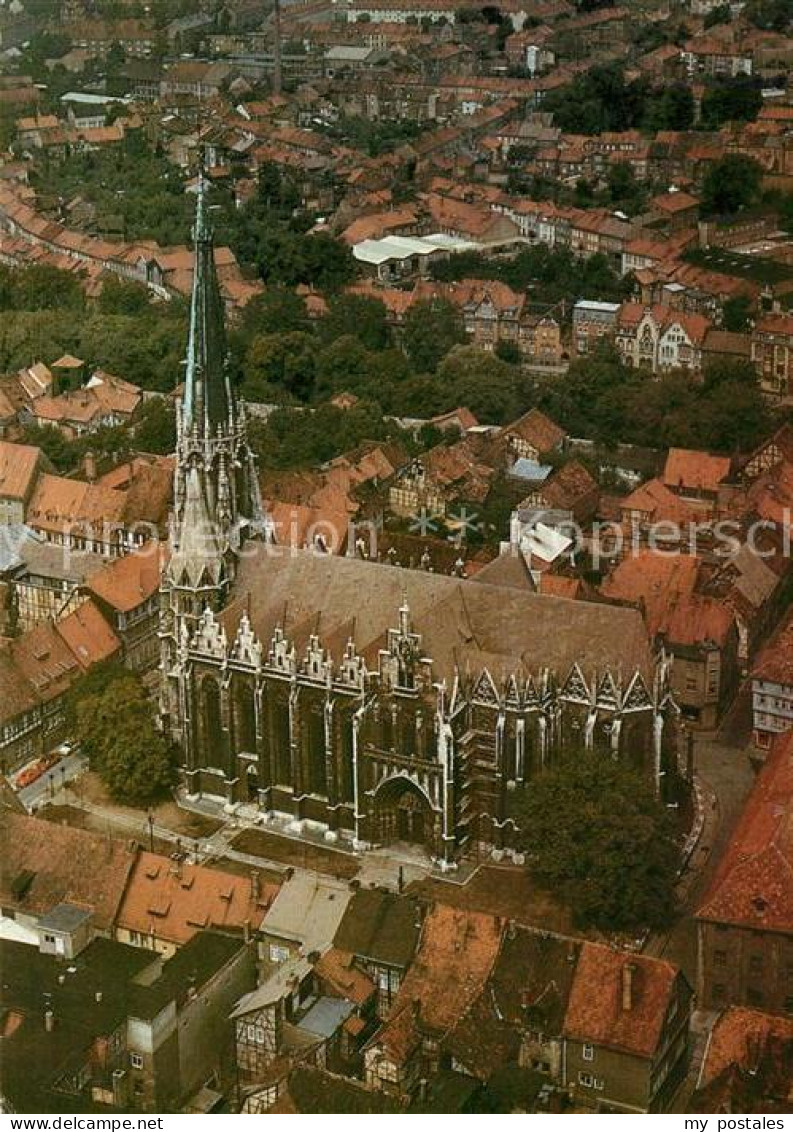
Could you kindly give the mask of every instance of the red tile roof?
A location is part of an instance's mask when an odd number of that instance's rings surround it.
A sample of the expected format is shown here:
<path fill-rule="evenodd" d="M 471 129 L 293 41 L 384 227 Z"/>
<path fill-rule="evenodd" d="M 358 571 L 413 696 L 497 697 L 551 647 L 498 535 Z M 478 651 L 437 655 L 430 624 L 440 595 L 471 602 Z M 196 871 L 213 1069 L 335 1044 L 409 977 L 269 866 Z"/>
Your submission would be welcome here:
<path fill-rule="evenodd" d="M 56 631 L 66 643 L 82 667 L 86 669 L 111 657 L 121 649 L 121 642 L 98 608 L 92 600 L 88 600 L 71 613 L 55 624 Z"/>
<path fill-rule="evenodd" d="M 210 927 L 243 929 L 247 922 L 253 930 L 257 929 L 279 890 L 279 885 L 262 882 L 256 895 L 251 879 L 204 866 L 183 863 L 178 865 L 167 857 L 147 852 L 141 852 L 127 886 L 118 914 L 117 924 L 120 928 L 158 937 L 182 945 L 204 928 Z"/>
<path fill-rule="evenodd" d="M 769 1046 L 779 1042 L 793 1044 L 793 1018 L 773 1015 L 742 1007 L 730 1007 L 721 1014 L 712 1030 L 699 1080 L 699 1087 L 706 1087 L 724 1072 L 734 1066 L 740 1067 L 749 1073 L 755 1072 L 760 1058 Z M 787 1080 L 791 1088 L 789 1053 L 787 1063 Z"/>
<path fill-rule="evenodd" d="M 419 1025 L 433 1032 L 444 1032 L 457 1023 L 483 989 L 498 955 L 502 931 L 499 920 L 494 916 L 438 904 L 426 915 L 419 948 L 397 996 L 396 1008 L 406 1003 L 419 1003 Z"/>
<path fill-rule="evenodd" d="M 152 540 L 139 551 L 114 560 L 101 570 L 89 577 L 86 584 L 91 593 L 119 612 L 129 612 L 151 598 L 159 589 L 161 565 L 158 544 Z"/>
<path fill-rule="evenodd" d="M 23 500 L 31 490 L 41 455 L 41 450 L 37 447 L 0 441 L 0 497 Z"/>
<path fill-rule="evenodd" d="M 793 731 L 778 740 L 752 790 L 738 825 L 707 894 L 697 914 L 702 919 L 733 924 L 751 929 L 793 933 Z"/>
<path fill-rule="evenodd" d="M 720 484 L 728 477 L 731 469 L 731 461 L 729 457 L 713 455 L 701 451 L 671 448 L 668 454 L 663 475 L 663 482 L 670 488 L 681 487 L 715 492 Z"/>
<path fill-rule="evenodd" d="M 650 636 L 665 635 L 671 645 L 696 645 L 711 640 L 721 645 L 725 643 L 733 627 L 733 614 L 716 599 L 696 594 L 701 562 L 696 556 L 683 554 L 670 555 L 647 549 L 622 560 L 602 584 L 602 593 L 609 598 L 641 604 Z"/>
<path fill-rule="evenodd" d="M 607 1047 L 643 1057 L 652 1057 L 658 1047 L 667 1011 L 671 1003 L 679 972 L 671 963 L 646 956 L 618 951 L 605 945 L 586 942 L 582 946 L 565 1017 L 564 1034 L 569 1039 Z M 629 1010 L 623 1007 L 623 979 L 631 966 L 631 1004 Z"/>
<path fill-rule="evenodd" d="M 0 812 L 0 895 L 3 905 L 38 914 L 46 912 L 60 902 L 70 902 L 92 908 L 96 927 L 101 931 L 108 931 L 113 924 L 135 857 L 127 842 L 110 839 L 104 835 L 48 822 L 2 808 Z M 14 893 L 14 881 L 25 871 L 35 874 L 23 899 Z"/>
<path fill-rule="evenodd" d="M 504 436 L 516 436 L 530 444 L 540 453 L 548 452 L 559 446 L 566 438 L 567 434 L 563 429 L 538 409 L 534 408 L 512 423 L 504 428 Z"/>
<path fill-rule="evenodd" d="M 793 613 L 791 613 L 775 635 L 765 646 L 757 657 L 752 673 L 754 679 L 775 683 L 793 688 Z"/>

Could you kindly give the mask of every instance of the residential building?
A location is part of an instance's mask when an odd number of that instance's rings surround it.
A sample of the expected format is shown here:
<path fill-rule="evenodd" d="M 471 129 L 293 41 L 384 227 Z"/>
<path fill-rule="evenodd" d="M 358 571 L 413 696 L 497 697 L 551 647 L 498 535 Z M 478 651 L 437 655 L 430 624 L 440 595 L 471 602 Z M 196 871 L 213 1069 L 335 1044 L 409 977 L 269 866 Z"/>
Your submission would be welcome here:
<path fill-rule="evenodd" d="M 14 1022 L 3 1042 L 3 1101 L 12 1111 L 56 1113 L 96 1110 L 158 1112 L 180 1111 L 194 1094 L 211 1082 L 219 1099 L 233 1087 L 233 1032 L 228 1015 L 235 1001 L 255 984 L 254 949 L 237 938 L 213 932 L 202 932 L 167 962 L 143 950 L 98 938 L 82 950 L 76 962 L 64 971 L 63 960 L 25 944 L 0 941 L 3 970 L 2 1006 Z"/>
<path fill-rule="evenodd" d="M 789 1112 L 790 1070 L 793 1059 L 793 1019 L 743 1007 L 729 1007 L 720 1013 L 710 1033 L 698 1077 L 696 1090 L 687 1111 L 729 1113 L 759 1112 L 783 1114 Z"/>
<path fill-rule="evenodd" d="M 422 909 L 415 899 L 378 889 L 361 889 L 353 894 L 334 937 L 334 946 L 341 951 L 352 955 L 358 965 L 373 980 L 377 996 L 377 1015 L 384 1019 L 388 1017 L 414 955 L 421 931 Z"/>
<path fill-rule="evenodd" d="M 750 337 L 751 359 L 757 371 L 761 387 L 764 392 L 775 396 L 786 397 L 793 389 L 793 316 L 779 314 L 766 314 L 757 319 L 751 330 Z"/>
<path fill-rule="evenodd" d="M 40 448 L 28 445 L 16 444 L 0 440 L 0 526 L 7 525 L 21 524 L 25 522 L 27 509 L 34 491 L 39 475 L 50 467 Z"/>
<path fill-rule="evenodd" d="M 537 462 L 542 455 L 563 451 L 567 438 L 565 431 L 538 409 L 533 408 L 516 421 L 504 428 L 499 436 L 506 442 L 507 450 L 516 457 L 524 457 Z"/>
<path fill-rule="evenodd" d="M 120 642 L 96 606 L 86 600 L 60 621 L 43 623 L 13 639 L 0 652 L 0 662 L 5 670 L 3 687 L 10 693 L 0 701 L 0 767 L 5 774 L 37 756 L 47 754 L 66 738 L 66 697 L 74 682 L 93 666 L 116 655 L 120 649 Z"/>
<path fill-rule="evenodd" d="M 641 550 L 624 557 L 602 583 L 600 593 L 613 600 L 635 603 L 642 611 L 652 638 L 663 642 L 672 659 L 671 685 L 675 699 L 684 717 L 697 727 L 713 729 L 730 703 L 739 681 L 738 632 L 732 612 L 720 600 L 701 594 L 703 563 L 695 554 L 668 554 L 656 548 Z"/>
<path fill-rule="evenodd" d="M 102 611 L 121 641 L 124 663 L 135 672 L 149 672 L 157 665 L 159 658 L 158 622 L 159 616 L 159 591 L 162 563 L 162 545 L 152 540 L 140 550 L 108 562 L 103 561 L 100 569 L 92 571 L 85 580 L 85 588 Z"/>
<path fill-rule="evenodd" d="M 620 304 L 591 300 L 580 300 L 573 306 L 573 344 L 575 352 L 580 356 L 591 354 L 601 340 L 612 340 L 616 334 L 618 318 L 621 309 Z"/>
<path fill-rule="evenodd" d="M 793 615 L 789 615 L 771 641 L 761 650 L 754 663 L 751 674 L 753 739 L 755 746 L 763 753 L 767 752 L 777 736 L 793 728 Z"/>
<path fill-rule="evenodd" d="M 0 811 L 0 898 L 2 905 L 0 937 L 39 946 L 38 933 L 42 920 L 64 902 L 90 911 L 92 933 L 110 937 L 137 854 L 128 842 L 110 839 L 104 834 L 49 822 L 2 807 Z"/>
<path fill-rule="evenodd" d="M 789 1014 L 793 1013 L 793 893 L 789 865 L 793 849 L 791 838 L 793 807 L 793 731 L 777 738 L 756 781 L 709 888 L 697 912 L 698 938 L 698 977 L 697 996 L 700 1009 L 718 1009 L 732 1005 Z"/>
<path fill-rule="evenodd" d="M 16 532 L 0 567 L 0 575 L 12 594 L 17 613 L 19 627 L 24 631 L 51 619 L 59 620 L 75 610 L 85 599 L 83 584 L 89 576 L 107 564 L 107 559 L 91 552 L 70 550 L 51 542 L 27 527 L 7 529 Z"/>
<path fill-rule="evenodd" d="M 656 1112 L 665 1110 L 687 1071 L 692 991 L 683 974 L 671 963 L 642 955 L 622 952 L 605 945 L 585 942 L 578 958 L 564 1022 L 565 1055 L 562 1082 L 570 1091 L 574 1102 L 599 1111 L 632 1112 Z"/>
<path fill-rule="evenodd" d="M 251 935 L 258 930 L 263 918 L 277 896 L 278 885 L 261 881 L 256 869 L 247 877 L 149 852 L 140 852 L 130 875 L 115 921 L 115 938 L 120 942 L 148 948 L 169 958 L 205 927 Z"/>
<path fill-rule="evenodd" d="M 499 953 L 502 929 L 496 918 L 481 913 L 464 911 L 436 903 L 424 919 L 418 951 L 393 1004 L 388 1020 L 364 1048 L 365 1081 L 369 1087 L 397 1099 L 407 1099 L 417 1093 L 422 1079 L 432 1076 L 438 1069 L 443 1038 L 459 1024 L 483 991 Z"/>
<path fill-rule="evenodd" d="M 285 880 L 263 919 L 261 925 L 262 947 L 264 958 L 271 964 L 283 963 L 297 956 L 307 956 L 325 951 L 331 945 L 352 896 L 352 891 L 345 883 L 329 876 L 301 871 Z"/>
<path fill-rule="evenodd" d="M 702 347 L 711 323 L 702 315 L 684 313 L 662 305 L 647 308 L 635 303 L 623 303 L 619 313 L 615 342 L 625 364 L 638 368 L 646 368 L 653 374 L 676 369 L 685 369 L 697 372 L 702 369 Z"/>

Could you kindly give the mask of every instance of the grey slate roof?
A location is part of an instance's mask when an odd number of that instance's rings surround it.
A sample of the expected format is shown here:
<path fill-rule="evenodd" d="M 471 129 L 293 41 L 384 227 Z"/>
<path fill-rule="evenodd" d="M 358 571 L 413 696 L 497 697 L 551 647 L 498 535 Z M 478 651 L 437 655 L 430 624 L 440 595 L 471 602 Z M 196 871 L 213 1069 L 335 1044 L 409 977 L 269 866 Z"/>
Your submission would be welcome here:
<path fill-rule="evenodd" d="M 610 668 L 628 675 L 637 669 L 649 680 L 655 666 L 646 630 L 639 610 L 576 601 L 532 593 L 510 586 L 498 586 L 353 559 L 258 545 L 243 555 L 235 589 L 237 600 L 221 615 L 229 640 L 234 640 L 239 620 L 250 596 L 250 616 L 253 629 L 266 648 L 279 625 L 301 655 L 312 633 L 317 633 L 322 643 L 337 660 L 350 637 L 372 668 L 376 665 L 379 649 L 385 647 L 388 630 L 398 625 L 398 611 L 406 598 L 415 631 L 420 632 L 422 653 L 433 658 L 435 676 L 452 680 L 456 669 L 470 663 L 473 672 L 487 667 L 495 679 L 519 669 L 533 673 L 548 667 L 563 680 L 577 661 L 585 673 Z"/>

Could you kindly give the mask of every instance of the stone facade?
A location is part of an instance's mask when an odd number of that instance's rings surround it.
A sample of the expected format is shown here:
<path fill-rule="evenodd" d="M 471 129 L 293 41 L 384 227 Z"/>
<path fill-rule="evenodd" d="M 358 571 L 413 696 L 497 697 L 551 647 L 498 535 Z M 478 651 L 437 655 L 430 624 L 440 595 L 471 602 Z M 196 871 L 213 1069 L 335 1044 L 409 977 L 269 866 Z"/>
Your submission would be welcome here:
<path fill-rule="evenodd" d="M 214 353 L 199 339 L 209 323 L 193 322 L 176 478 L 175 546 L 163 584 L 161 631 L 164 722 L 183 750 L 187 791 L 221 798 L 229 807 L 249 803 L 296 832 L 321 829 L 328 840 L 344 839 L 360 850 L 397 841 L 418 844 L 446 867 L 476 848 L 510 849 L 509 793 L 541 773 L 563 747 L 604 746 L 644 767 L 659 787 L 674 764 L 675 708 L 669 693 L 669 658 L 652 653 L 639 612 L 536 595 L 525 591 L 280 547 L 266 539 L 245 543 L 234 536 L 256 529 L 258 501 L 242 411 L 232 397 L 208 386 L 224 380 L 218 328 Z M 202 198 L 199 193 L 198 256 L 193 305 L 205 310 L 214 272 L 213 258 L 202 249 Z M 218 404 L 229 420 L 200 421 L 189 406 Z M 232 465 L 238 477 L 234 491 L 223 480 Z"/>

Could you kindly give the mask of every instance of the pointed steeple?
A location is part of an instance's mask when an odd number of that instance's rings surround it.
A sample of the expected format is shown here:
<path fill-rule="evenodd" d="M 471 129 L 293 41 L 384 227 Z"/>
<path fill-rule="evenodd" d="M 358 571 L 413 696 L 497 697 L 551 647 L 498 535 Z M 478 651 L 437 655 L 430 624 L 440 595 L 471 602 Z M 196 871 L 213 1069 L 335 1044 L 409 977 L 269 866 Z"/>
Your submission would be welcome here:
<path fill-rule="evenodd" d="M 186 368 L 185 392 L 182 410 L 183 426 L 187 432 L 197 431 L 200 436 L 210 438 L 234 424 L 235 405 L 226 364 L 227 352 L 223 306 L 214 258 L 214 243 L 206 195 L 206 183 L 202 171 L 199 175 L 194 231 L 195 259 Z"/>
<path fill-rule="evenodd" d="M 169 574 L 174 584 L 196 589 L 219 586 L 222 580 L 224 561 L 224 547 L 216 525 L 211 517 L 200 473 L 194 466 L 187 472 L 184 509 L 181 526 L 169 565 Z"/>

